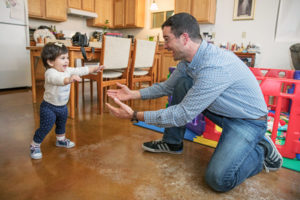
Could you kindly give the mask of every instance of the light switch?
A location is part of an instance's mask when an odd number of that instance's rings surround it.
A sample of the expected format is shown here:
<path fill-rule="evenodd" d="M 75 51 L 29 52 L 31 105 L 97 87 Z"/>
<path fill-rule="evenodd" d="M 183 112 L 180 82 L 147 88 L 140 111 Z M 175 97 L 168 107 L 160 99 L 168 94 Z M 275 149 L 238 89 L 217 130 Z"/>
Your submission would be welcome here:
<path fill-rule="evenodd" d="M 242 38 L 245 39 L 246 37 L 246 32 L 242 32 Z"/>

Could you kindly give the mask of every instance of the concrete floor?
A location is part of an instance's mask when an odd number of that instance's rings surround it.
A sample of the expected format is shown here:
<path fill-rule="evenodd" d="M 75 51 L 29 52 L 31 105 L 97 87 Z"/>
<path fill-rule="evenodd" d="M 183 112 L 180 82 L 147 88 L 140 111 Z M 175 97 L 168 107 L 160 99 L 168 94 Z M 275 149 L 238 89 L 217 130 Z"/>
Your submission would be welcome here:
<path fill-rule="evenodd" d="M 233 190 L 227 193 L 216 193 L 207 186 L 204 180 L 205 170 L 214 149 L 199 144 L 186 141 L 184 143 L 184 151 L 183 155 L 157 154 L 144 152 L 141 147 L 143 142 L 161 138 L 161 134 L 132 125 L 130 121 L 116 119 L 107 112 L 102 115 L 97 114 L 96 92 L 92 101 L 87 91 L 84 101 L 80 98 L 79 107 L 76 113 L 76 120 L 68 119 L 66 130 L 68 137 L 76 143 L 76 147 L 71 149 L 59 148 L 55 146 L 55 135 L 53 129 L 41 145 L 43 156 L 42 160 L 32 160 L 29 155 L 29 146 L 35 130 L 39 125 L 39 105 L 42 99 L 42 95 L 38 95 L 38 104 L 32 104 L 31 90 L 19 90 L 11 92 L 0 92 L 0 199 L 19 200 L 28 199 L 33 200 L 37 199 L 48 200 L 91 200 L 95 199 L 112 200 L 120 199 L 125 200 L 183 200 L 212 199 L 217 200 L 222 199 L 268 199 L 272 200 L 283 199 L 289 199 L 293 200 L 300 199 L 300 173 L 283 168 L 276 172 L 269 173 L 263 172 L 249 179 Z M 166 102 L 166 97 L 157 100 L 135 101 L 134 108 L 140 110 L 151 110 L 163 108 Z M 38 94 L 42 94 L 42 90 L 38 90 Z"/>

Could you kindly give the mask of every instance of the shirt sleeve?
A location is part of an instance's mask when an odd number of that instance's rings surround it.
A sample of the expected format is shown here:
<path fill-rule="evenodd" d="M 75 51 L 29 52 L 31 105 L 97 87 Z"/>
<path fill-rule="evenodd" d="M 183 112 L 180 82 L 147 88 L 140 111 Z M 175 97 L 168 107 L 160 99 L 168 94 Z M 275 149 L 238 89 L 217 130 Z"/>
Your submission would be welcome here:
<path fill-rule="evenodd" d="M 45 73 L 45 81 L 48 83 L 52 85 L 56 85 L 63 86 L 64 84 L 64 80 L 67 76 L 67 74 L 61 73 L 57 71 L 54 69 L 48 69 Z"/>
<path fill-rule="evenodd" d="M 185 76 L 185 71 L 183 67 L 184 63 L 179 63 L 177 67 L 173 72 L 170 77 L 166 81 L 159 83 L 157 83 L 150 87 L 146 88 L 140 90 L 141 98 L 144 99 L 151 99 L 158 98 L 164 96 L 168 96 L 172 94 L 177 82 L 180 77 Z"/>
<path fill-rule="evenodd" d="M 76 75 L 81 76 L 89 74 L 89 68 L 87 67 L 78 67 L 74 68 L 72 67 L 68 67 L 67 69 L 71 76 L 72 75 Z"/>
<path fill-rule="evenodd" d="M 192 88 L 188 92 L 184 98 L 181 103 L 171 106 L 167 108 L 156 111 L 148 111 L 144 112 L 145 123 L 156 125 L 162 127 L 178 127 L 183 126 L 188 123 L 192 121 L 195 117 L 208 107 L 221 93 L 229 87 L 231 83 L 230 78 L 230 73 L 226 73 L 222 68 L 215 66 L 207 66 L 202 69 L 197 75 L 196 81 L 194 82 Z"/>

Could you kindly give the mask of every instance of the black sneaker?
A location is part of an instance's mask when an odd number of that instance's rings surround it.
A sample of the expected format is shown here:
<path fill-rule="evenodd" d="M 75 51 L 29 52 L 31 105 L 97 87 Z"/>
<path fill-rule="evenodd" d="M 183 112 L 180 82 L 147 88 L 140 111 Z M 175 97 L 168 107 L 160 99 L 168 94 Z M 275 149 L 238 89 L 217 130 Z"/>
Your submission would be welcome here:
<path fill-rule="evenodd" d="M 265 152 L 264 169 L 265 167 L 266 172 L 272 171 L 276 171 L 281 168 L 283 161 L 283 159 L 281 155 L 277 149 L 275 145 L 269 136 L 265 136 L 263 140 L 258 143 L 264 148 Z"/>
<path fill-rule="evenodd" d="M 158 153 L 162 152 L 174 154 L 181 154 L 183 150 L 183 143 L 179 144 L 169 144 L 161 140 L 159 140 L 155 141 L 145 142 L 142 146 L 143 149 L 147 151 Z"/>

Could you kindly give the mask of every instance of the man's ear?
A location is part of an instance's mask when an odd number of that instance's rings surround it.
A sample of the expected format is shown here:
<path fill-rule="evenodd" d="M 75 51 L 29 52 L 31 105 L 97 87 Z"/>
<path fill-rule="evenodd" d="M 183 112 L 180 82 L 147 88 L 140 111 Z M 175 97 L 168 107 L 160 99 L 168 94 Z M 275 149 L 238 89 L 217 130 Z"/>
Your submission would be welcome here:
<path fill-rule="evenodd" d="M 48 59 L 47 62 L 48 65 L 52 67 L 54 66 L 54 61 L 52 61 Z"/>
<path fill-rule="evenodd" d="M 189 36 L 189 34 L 185 32 L 186 33 L 184 33 L 180 36 L 183 37 L 184 44 L 185 46 L 190 39 Z"/>

